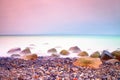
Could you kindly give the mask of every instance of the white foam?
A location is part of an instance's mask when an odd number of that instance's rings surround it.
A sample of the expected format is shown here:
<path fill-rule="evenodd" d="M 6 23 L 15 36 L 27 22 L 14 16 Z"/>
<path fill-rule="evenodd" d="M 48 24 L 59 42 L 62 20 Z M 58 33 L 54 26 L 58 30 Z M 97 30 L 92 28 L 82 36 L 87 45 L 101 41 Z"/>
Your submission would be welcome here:
<path fill-rule="evenodd" d="M 0 37 L 0 56 L 10 56 L 6 52 L 12 48 L 19 47 L 23 50 L 24 49 L 27 47 L 31 47 L 32 54 L 33 53 L 37 53 L 42 56 L 51 55 L 47 53 L 47 50 L 51 48 L 53 48 L 57 46 L 59 46 L 59 48 L 56 48 L 58 52 L 59 53 L 62 49 L 66 49 L 67 51 L 70 47 L 74 46 L 78 46 L 82 51 L 86 51 L 90 54 L 95 51 L 99 51 L 101 52 L 102 50 L 106 50 L 110 51 L 117 50 L 115 49 L 120 48 L 120 40 L 112 39 L 114 40 L 110 39 L 104 39 L 90 38 L 76 37 L 78 38 L 74 37 L 50 37 L 52 36 L 45 37 L 35 36 L 29 37 L 25 36 L 19 37 L 14 36 L 12 37 L 9 36 L 5 37 Z M 70 54 L 71 55 L 68 55 L 72 57 L 77 55 L 73 54 Z M 48 44 L 45 44 L 46 43 Z"/>

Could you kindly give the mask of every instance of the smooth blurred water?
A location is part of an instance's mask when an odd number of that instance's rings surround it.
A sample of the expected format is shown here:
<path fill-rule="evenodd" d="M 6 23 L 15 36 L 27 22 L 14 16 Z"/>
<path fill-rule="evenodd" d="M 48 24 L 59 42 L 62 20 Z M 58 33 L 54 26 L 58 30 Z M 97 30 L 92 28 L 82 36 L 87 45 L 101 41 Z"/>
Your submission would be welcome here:
<path fill-rule="evenodd" d="M 0 36 L 0 56 L 6 56 L 8 55 L 7 52 L 9 50 L 12 48 L 19 47 L 23 49 L 27 47 L 31 47 L 31 51 L 34 53 L 38 53 L 40 55 L 48 55 L 47 50 L 51 48 L 56 48 L 58 52 L 59 53 L 62 49 L 66 49 L 67 50 L 72 46 L 78 46 L 82 51 L 86 51 L 90 54 L 95 51 L 99 51 L 101 52 L 103 50 L 107 50 L 112 51 L 120 48 L 120 36 L 91 36 L 79 35 L 81 36 L 77 35 L 78 36 L 74 35 L 68 36 L 60 35 L 62 36 Z"/>

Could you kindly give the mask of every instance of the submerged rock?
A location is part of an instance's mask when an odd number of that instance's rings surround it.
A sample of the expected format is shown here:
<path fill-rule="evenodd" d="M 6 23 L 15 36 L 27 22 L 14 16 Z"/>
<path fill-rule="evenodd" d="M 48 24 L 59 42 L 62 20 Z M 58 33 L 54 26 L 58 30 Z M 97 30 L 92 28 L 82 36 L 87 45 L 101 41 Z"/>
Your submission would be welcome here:
<path fill-rule="evenodd" d="M 85 51 L 83 51 L 79 53 L 78 56 L 88 56 L 88 53 Z"/>
<path fill-rule="evenodd" d="M 20 52 L 22 53 L 20 54 L 30 54 L 31 53 L 30 48 L 26 47 L 28 48 L 26 48 Z"/>
<path fill-rule="evenodd" d="M 111 53 L 109 51 L 105 50 L 104 50 L 101 55 L 101 57 L 100 57 L 102 61 L 106 60 L 113 59 L 113 57 Z"/>
<path fill-rule="evenodd" d="M 60 54 L 63 55 L 69 55 L 69 52 L 66 50 L 61 50 Z"/>
<path fill-rule="evenodd" d="M 21 51 L 21 48 L 14 48 L 10 49 L 7 53 L 17 53 Z"/>
<path fill-rule="evenodd" d="M 70 51 L 73 53 L 79 53 L 81 51 L 79 47 L 77 46 L 72 46 L 74 47 L 70 47 L 69 50 Z"/>
<path fill-rule="evenodd" d="M 54 48 L 49 49 L 47 52 L 50 53 L 57 53 L 57 50 Z"/>

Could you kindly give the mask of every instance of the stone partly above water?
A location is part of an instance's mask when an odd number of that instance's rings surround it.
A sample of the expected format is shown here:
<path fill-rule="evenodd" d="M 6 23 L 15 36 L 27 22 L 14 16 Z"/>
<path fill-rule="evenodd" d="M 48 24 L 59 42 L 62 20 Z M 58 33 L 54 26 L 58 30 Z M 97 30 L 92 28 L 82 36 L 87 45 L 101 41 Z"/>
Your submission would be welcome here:
<path fill-rule="evenodd" d="M 57 53 L 57 50 L 54 48 L 49 49 L 47 52 L 50 53 Z"/>
<path fill-rule="evenodd" d="M 115 50 L 117 51 L 114 51 L 111 53 L 114 57 L 115 58 L 119 60 L 120 62 L 120 50 Z"/>
<path fill-rule="evenodd" d="M 77 46 L 72 46 L 74 47 L 70 47 L 69 50 L 70 52 L 75 53 L 79 53 L 81 51 L 79 47 Z"/>
<path fill-rule="evenodd" d="M 91 57 L 94 58 L 100 58 L 100 52 L 97 51 L 93 53 L 89 56 Z"/>
<path fill-rule="evenodd" d="M 101 57 L 100 57 L 102 61 L 112 59 L 114 58 L 110 52 L 106 50 L 104 50 L 101 55 Z"/>
<path fill-rule="evenodd" d="M 79 53 L 78 56 L 88 56 L 88 53 L 85 51 L 83 51 Z"/>
<path fill-rule="evenodd" d="M 60 53 L 62 55 L 69 55 L 70 53 L 66 50 L 61 50 Z"/>
<path fill-rule="evenodd" d="M 23 54 L 30 54 L 31 52 L 30 48 L 26 47 L 28 48 L 26 48 L 19 53 Z"/>
<path fill-rule="evenodd" d="M 7 53 L 17 53 L 21 51 L 21 48 L 20 48 L 16 47 L 18 48 L 13 48 L 8 51 Z"/>

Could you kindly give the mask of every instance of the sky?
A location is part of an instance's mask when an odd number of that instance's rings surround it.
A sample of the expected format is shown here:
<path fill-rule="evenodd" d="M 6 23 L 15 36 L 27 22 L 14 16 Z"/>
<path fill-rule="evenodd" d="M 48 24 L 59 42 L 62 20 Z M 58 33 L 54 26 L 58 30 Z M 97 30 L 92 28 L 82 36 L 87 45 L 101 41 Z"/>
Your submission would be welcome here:
<path fill-rule="evenodd" d="M 120 35 L 120 0 L 0 0 L 0 35 L 26 35 L 33 34 L 31 35 L 42 34 L 91 34 L 110 35 Z"/>

